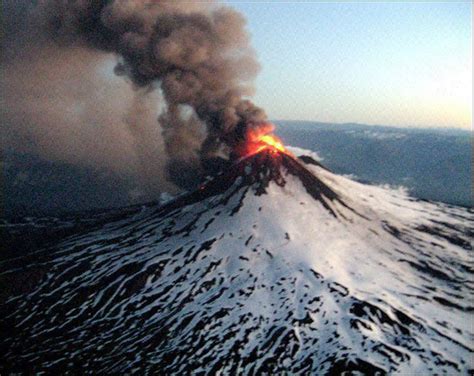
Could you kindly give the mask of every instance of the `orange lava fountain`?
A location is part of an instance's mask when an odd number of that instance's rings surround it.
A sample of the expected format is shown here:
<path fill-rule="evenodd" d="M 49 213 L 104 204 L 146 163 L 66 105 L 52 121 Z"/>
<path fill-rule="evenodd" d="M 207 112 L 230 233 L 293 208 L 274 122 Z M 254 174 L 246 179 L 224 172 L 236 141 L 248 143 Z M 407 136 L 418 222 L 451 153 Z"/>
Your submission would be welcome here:
<path fill-rule="evenodd" d="M 239 158 L 245 157 L 259 153 L 265 150 L 276 157 L 278 154 L 283 153 L 292 156 L 292 154 L 286 149 L 281 140 L 277 136 L 273 134 L 275 127 L 272 123 L 267 122 L 258 124 L 256 127 L 248 127 L 245 139 L 244 141 L 234 147 L 233 154 Z"/>
<path fill-rule="evenodd" d="M 267 150 L 272 154 L 276 154 L 281 153 L 290 154 L 286 149 L 280 139 L 272 133 L 274 129 L 273 124 L 269 123 L 264 126 L 261 126 L 256 129 L 252 129 L 248 132 L 245 143 L 241 145 L 238 149 L 238 153 L 242 156 L 247 156 L 255 154 L 265 150 Z"/>
<path fill-rule="evenodd" d="M 269 149 L 270 152 L 275 153 L 279 152 L 288 153 L 280 139 L 276 136 L 272 134 L 267 134 L 262 136 L 255 142 L 251 142 L 249 146 L 250 150 L 250 154 L 254 154 L 264 150 L 265 149 Z"/>

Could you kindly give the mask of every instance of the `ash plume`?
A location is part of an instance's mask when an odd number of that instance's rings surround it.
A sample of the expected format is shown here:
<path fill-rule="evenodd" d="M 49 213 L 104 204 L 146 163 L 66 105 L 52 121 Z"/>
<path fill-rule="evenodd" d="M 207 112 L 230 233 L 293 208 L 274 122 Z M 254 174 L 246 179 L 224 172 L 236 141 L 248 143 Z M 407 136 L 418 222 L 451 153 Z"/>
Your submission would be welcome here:
<path fill-rule="evenodd" d="M 250 128 L 257 128 L 266 122 L 266 113 L 245 98 L 253 94 L 252 82 L 259 68 L 254 52 L 250 46 L 243 16 L 231 8 L 213 3 L 200 3 L 145 0 L 98 0 L 74 1 L 44 0 L 36 4 L 26 1 L 15 2 L 9 1 L 4 2 L 1 45 L 2 53 L 2 66 L 15 62 L 19 64 L 19 53 L 34 58 L 47 47 L 59 52 L 66 51 L 77 53 L 74 63 L 81 65 L 92 56 L 97 59 L 104 59 L 112 55 L 119 59 L 114 72 L 126 78 L 139 93 L 137 97 L 142 98 L 143 94 L 158 90 L 163 98 L 159 120 L 162 130 L 163 143 L 167 156 L 167 175 L 177 186 L 188 187 L 192 182 L 192 178 L 202 173 L 202 162 L 218 155 L 228 156 L 232 149 L 244 139 Z M 93 98 L 101 88 L 91 87 L 88 95 Z M 82 76 L 86 81 L 88 72 L 86 68 Z M 130 105 L 136 107 L 136 97 Z"/>

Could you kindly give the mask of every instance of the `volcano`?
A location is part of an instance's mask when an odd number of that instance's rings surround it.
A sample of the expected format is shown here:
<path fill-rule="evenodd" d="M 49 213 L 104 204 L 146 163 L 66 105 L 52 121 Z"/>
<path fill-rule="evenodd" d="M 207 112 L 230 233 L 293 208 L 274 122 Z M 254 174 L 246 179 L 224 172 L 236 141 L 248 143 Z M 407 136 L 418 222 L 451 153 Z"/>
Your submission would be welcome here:
<path fill-rule="evenodd" d="M 26 255 L 1 261 L 0 268 L 2 283 L 12 286 L 0 307 L 0 354 L 2 372 L 88 373 L 227 374 L 358 374 L 434 374 L 471 373 L 474 336 L 472 322 L 473 263 L 471 242 L 474 218 L 472 210 L 409 198 L 403 191 L 366 185 L 332 173 L 310 155 L 295 156 L 270 147 L 244 157 L 193 192 L 181 196 L 164 205 L 152 204 L 132 210 L 126 210 Z"/>

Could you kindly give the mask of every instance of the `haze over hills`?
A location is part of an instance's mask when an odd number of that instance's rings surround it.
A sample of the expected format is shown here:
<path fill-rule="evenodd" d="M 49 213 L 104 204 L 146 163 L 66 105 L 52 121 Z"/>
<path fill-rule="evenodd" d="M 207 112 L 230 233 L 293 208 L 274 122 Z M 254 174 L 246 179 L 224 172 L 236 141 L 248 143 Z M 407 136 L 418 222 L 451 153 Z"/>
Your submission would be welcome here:
<path fill-rule="evenodd" d="M 373 184 L 386 184 L 406 187 L 413 197 L 469 207 L 473 206 L 472 189 L 472 135 L 469 131 L 452 128 L 406 128 L 353 124 L 336 124 L 290 121 L 277 121 L 279 132 L 288 144 L 316 151 L 323 158 L 326 165 L 338 174 L 349 174 L 361 181 Z"/>
<path fill-rule="evenodd" d="M 471 186 L 472 165 L 471 160 L 471 136 L 469 132 L 455 129 L 415 129 L 349 124 L 331 124 L 308 122 L 277 121 L 277 133 L 281 135 L 286 144 L 296 146 L 315 151 L 324 159 L 324 163 L 336 173 L 353 175 L 358 180 L 374 184 L 386 184 L 406 187 L 413 197 L 472 207 Z M 93 169 L 40 159 L 36 156 L 15 154 L 5 150 L 3 155 L 4 189 L 4 214 L 8 216 L 53 214 L 109 207 L 118 207 L 158 199 L 147 194 L 133 176 L 119 175 L 100 169 Z"/>
<path fill-rule="evenodd" d="M 63 372 L 67 370 L 104 373 L 153 372 L 168 374 L 196 373 L 263 374 L 287 373 L 336 374 L 347 371 L 369 374 L 444 373 L 448 374 L 468 372 L 474 334 L 470 322 L 472 311 L 472 248 L 469 242 L 474 218 L 470 210 L 416 201 L 397 191 L 367 186 L 332 173 L 307 154 L 298 159 L 275 150 L 267 149 L 245 158 L 195 191 L 163 205 L 152 204 L 139 210 L 116 212 L 116 217 L 22 257 L 0 261 L 0 277 L 11 289 L 0 309 L 2 369 L 7 372 Z"/>

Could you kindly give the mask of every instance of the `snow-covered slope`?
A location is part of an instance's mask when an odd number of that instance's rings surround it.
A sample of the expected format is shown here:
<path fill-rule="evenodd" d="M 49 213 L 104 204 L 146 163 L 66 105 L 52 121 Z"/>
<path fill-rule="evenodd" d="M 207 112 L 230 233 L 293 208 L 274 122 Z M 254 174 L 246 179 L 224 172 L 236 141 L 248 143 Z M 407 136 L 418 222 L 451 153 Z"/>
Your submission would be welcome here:
<path fill-rule="evenodd" d="M 345 370 L 384 374 L 469 373 L 473 351 L 473 303 L 472 210 L 413 200 L 401 192 L 364 185 L 331 173 L 311 157 L 296 158 L 267 149 L 240 162 L 193 193 L 180 197 L 164 206 L 152 206 L 70 238 L 27 257 L 0 263 L 1 282 L 19 286 L 0 308 L 2 337 L 0 341 L 1 364 L 5 370 L 57 372 L 67 370 L 115 373 L 151 371 L 162 374 L 338 374 Z"/>

